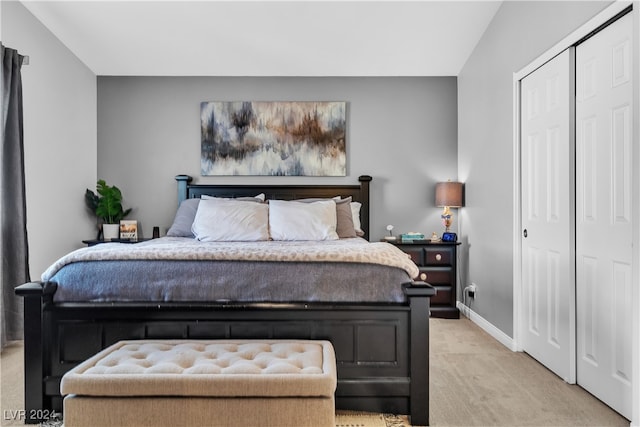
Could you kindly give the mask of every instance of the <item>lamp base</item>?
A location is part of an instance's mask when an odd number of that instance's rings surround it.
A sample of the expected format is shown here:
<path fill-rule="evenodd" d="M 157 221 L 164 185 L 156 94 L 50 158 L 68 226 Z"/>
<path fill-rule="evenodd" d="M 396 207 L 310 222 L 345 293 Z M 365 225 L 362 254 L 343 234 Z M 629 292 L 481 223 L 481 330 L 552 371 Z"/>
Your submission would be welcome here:
<path fill-rule="evenodd" d="M 453 219 L 453 215 L 448 209 L 441 215 L 442 221 L 442 222 L 445 228 L 445 232 L 450 232 L 450 228 L 452 224 Z"/>

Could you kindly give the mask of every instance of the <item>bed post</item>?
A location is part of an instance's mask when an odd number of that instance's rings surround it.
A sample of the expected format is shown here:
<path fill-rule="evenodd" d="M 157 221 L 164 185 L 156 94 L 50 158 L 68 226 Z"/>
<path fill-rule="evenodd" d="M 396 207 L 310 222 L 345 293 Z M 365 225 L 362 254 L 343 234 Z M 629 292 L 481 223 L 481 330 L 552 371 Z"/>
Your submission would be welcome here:
<path fill-rule="evenodd" d="M 360 191 L 361 195 L 361 202 L 365 208 L 360 211 L 362 228 L 365 233 L 363 237 L 364 239 L 369 240 L 370 234 L 369 211 L 370 213 L 370 182 L 372 181 L 372 177 L 368 175 L 362 175 L 357 179 L 360 183 L 361 189 Z"/>
<path fill-rule="evenodd" d="M 44 407 L 44 356 L 43 306 L 46 300 L 51 298 L 57 287 L 53 284 L 36 282 L 31 282 L 19 286 L 15 289 L 15 293 L 24 298 L 24 362 L 25 388 L 24 392 L 25 406 L 25 423 L 36 423 L 42 421 L 46 421 L 43 417 L 47 414 L 51 414 L 53 409 Z"/>
<path fill-rule="evenodd" d="M 191 182 L 193 178 L 191 176 L 185 175 L 177 175 L 175 178 L 178 183 L 178 206 L 179 206 L 181 202 L 187 198 L 187 185 Z"/>
<path fill-rule="evenodd" d="M 429 426 L 429 327 L 430 297 L 435 296 L 436 289 L 424 282 L 411 282 L 403 285 L 403 290 L 409 301 L 411 314 L 410 319 L 410 400 L 409 404 L 411 425 Z"/>

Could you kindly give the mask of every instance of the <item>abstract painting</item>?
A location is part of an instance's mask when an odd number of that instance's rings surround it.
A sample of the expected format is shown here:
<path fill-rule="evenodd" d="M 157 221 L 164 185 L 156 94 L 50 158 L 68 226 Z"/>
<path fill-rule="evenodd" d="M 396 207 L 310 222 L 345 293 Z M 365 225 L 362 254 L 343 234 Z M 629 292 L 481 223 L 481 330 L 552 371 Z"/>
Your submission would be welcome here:
<path fill-rule="evenodd" d="M 236 102 L 201 102 L 201 172 L 202 176 L 217 175 L 322 176 L 346 176 L 346 102 L 260 102 L 240 101 Z"/>

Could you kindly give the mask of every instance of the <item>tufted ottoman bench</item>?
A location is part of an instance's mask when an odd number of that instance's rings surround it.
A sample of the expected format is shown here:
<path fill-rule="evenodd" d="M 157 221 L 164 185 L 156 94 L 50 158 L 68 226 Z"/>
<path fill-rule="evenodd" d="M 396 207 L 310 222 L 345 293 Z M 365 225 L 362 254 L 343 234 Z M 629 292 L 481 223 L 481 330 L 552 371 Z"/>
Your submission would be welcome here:
<path fill-rule="evenodd" d="M 335 426 L 335 411 L 334 394 L 337 382 L 334 349 L 329 341 L 237 340 L 141 340 L 118 342 L 85 361 L 64 375 L 61 384 L 61 393 L 64 397 L 64 427 L 89 426 L 249 426 Z"/>

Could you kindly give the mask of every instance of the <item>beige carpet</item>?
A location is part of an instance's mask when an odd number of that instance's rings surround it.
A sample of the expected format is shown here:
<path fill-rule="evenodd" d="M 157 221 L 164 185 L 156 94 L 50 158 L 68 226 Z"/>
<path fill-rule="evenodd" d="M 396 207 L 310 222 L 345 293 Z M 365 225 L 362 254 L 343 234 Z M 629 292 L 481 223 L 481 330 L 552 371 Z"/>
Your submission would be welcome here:
<path fill-rule="evenodd" d="M 577 385 L 569 385 L 525 353 L 514 353 L 503 346 L 466 318 L 454 321 L 439 319 L 431 319 L 430 384 L 430 423 L 435 426 L 627 426 L 631 423 Z"/>
<path fill-rule="evenodd" d="M 24 400 L 23 395 L 24 385 L 23 362 L 23 349 L 22 342 L 13 342 L 3 349 L 0 355 L 0 406 L 2 418 L 2 426 L 12 426 L 25 424 L 21 420 L 21 415 L 18 411 L 24 409 Z"/>
<path fill-rule="evenodd" d="M 513 353 L 494 340 L 466 318 L 458 320 L 431 319 L 430 422 L 434 426 L 629 426 L 629 421 L 622 417 L 578 386 L 569 385 L 524 353 Z M 2 426 L 24 425 L 16 415 L 23 407 L 22 343 L 15 343 L 4 349 L 0 358 L 0 381 Z M 352 413 L 347 411 L 338 411 L 336 422 L 339 427 L 410 427 L 407 418 L 401 415 Z"/>

